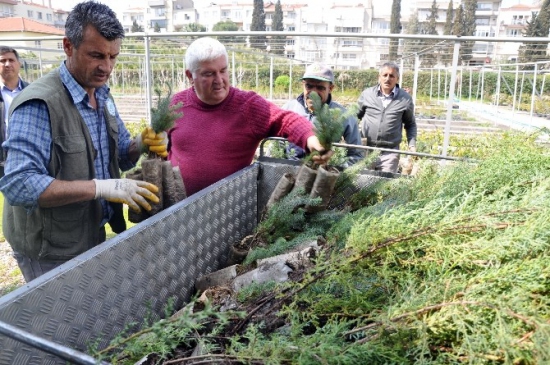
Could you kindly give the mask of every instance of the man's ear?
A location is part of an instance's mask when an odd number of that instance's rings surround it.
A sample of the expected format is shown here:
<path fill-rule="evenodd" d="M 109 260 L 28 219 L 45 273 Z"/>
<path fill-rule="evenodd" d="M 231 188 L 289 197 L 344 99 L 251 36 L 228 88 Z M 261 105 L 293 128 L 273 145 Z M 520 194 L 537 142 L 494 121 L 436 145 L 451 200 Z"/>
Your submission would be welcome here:
<path fill-rule="evenodd" d="M 193 76 L 190 70 L 185 70 L 185 74 L 187 78 L 188 78 L 190 83 L 193 84 Z"/>
<path fill-rule="evenodd" d="M 63 44 L 63 48 L 67 56 L 72 56 L 72 55 L 74 48 L 74 47 L 70 41 L 67 37 L 64 37 L 62 42 Z"/>

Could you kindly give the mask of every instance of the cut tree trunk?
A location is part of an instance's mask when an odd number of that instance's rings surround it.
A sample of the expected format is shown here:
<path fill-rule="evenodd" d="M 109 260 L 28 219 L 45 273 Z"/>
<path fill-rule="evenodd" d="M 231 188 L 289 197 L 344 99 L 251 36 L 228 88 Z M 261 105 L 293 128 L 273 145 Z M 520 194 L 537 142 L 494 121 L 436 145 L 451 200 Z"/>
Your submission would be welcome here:
<path fill-rule="evenodd" d="M 306 194 L 309 194 L 311 190 L 317 175 L 317 170 L 313 169 L 303 163 L 300 168 L 296 177 L 296 180 L 294 185 L 293 190 L 300 188 L 304 188 Z"/>
<path fill-rule="evenodd" d="M 279 201 L 285 197 L 292 189 L 295 183 L 295 179 L 292 173 L 285 173 L 281 178 L 277 184 L 268 201 L 266 205 L 266 210 L 272 207 L 271 206 Z"/>
<path fill-rule="evenodd" d="M 162 169 L 162 178 L 163 200 L 163 210 L 175 204 L 180 201 L 178 197 L 177 189 L 171 162 L 169 161 L 162 161 L 161 165 Z"/>
<path fill-rule="evenodd" d="M 305 207 L 308 212 L 316 212 L 324 210 L 327 206 L 334 191 L 335 184 L 340 173 L 336 168 L 329 168 L 328 170 L 321 166 L 317 171 L 317 175 L 310 193 L 310 197 L 313 198 L 321 197 L 321 204 L 314 206 L 309 205 Z"/>
<path fill-rule="evenodd" d="M 172 169 L 174 177 L 176 193 L 178 201 L 180 201 L 186 198 L 187 197 L 185 187 L 179 167 L 180 166 L 173 166 Z"/>
<path fill-rule="evenodd" d="M 143 180 L 147 182 L 151 183 L 158 187 L 159 191 L 155 194 L 159 199 L 159 203 L 150 203 L 152 209 L 149 211 L 149 215 L 153 215 L 163 210 L 163 188 L 162 165 L 162 160 L 159 158 L 148 158 L 142 161 L 142 168 Z"/>
<path fill-rule="evenodd" d="M 139 223 L 148 218 L 149 214 L 143 209 L 142 210 L 141 208 L 139 212 L 137 212 L 132 209 L 128 209 L 128 220 L 133 223 Z M 143 181 L 142 171 L 141 170 L 137 170 L 132 173 L 128 173 L 126 174 L 126 178 L 136 180 Z"/>

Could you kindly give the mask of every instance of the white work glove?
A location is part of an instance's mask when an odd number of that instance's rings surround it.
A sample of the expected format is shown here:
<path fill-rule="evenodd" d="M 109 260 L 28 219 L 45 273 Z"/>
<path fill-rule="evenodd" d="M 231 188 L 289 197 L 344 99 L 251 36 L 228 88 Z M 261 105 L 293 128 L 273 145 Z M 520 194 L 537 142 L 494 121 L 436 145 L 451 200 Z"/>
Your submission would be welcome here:
<path fill-rule="evenodd" d="M 96 188 L 95 199 L 102 198 L 110 202 L 127 204 L 131 209 L 137 212 L 140 212 L 140 206 L 149 211 L 152 209 L 146 198 L 154 203 L 158 203 L 159 199 L 154 193 L 158 193 L 158 188 L 154 185 L 147 182 L 123 178 L 125 179 L 112 179 L 102 180 L 94 179 Z"/>
<path fill-rule="evenodd" d="M 147 127 L 137 136 L 136 141 L 139 151 L 143 151 L 145 153 L 150 152 L 154 152 L 161 157 L 165 158 L 168 154 L 167 149 L 168 140 L 167 133 L 163 131 L 157 134 L 151 127 Z"/>

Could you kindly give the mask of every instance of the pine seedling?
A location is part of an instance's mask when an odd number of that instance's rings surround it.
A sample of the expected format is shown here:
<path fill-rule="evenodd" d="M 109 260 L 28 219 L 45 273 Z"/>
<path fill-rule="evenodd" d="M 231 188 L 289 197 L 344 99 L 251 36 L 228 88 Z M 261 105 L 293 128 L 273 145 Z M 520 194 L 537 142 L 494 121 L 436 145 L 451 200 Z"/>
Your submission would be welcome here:
<path fill-rule="evenodd" d="M 155 133 L 159 133 L 168 130 L 174 126 L 175 121 L 183 116 L 183 114 L 176 111 L 182 106 L 182 102 L 175 105 L 170 106 L 172 92 L 170 87 L 168 93 L 164 98 L 161 94 L 161 90 L 158 88 L 154 90 L 158 97 L 157 108 L 151 108 L 151 126 Z"/>
<path fill-rule="evenodd" d="M 323 103 L 319 95 L 315 92 L 311 92 L 309 98 L 312 100 L 314 113 L 316 117 L 314 121 L 314 125 L 316 129 L 316 134 L 322 146 L 327 150 L 331 149 L 333 141 L 337 141 L 341 138 L 344 127 L 345 116 L 342 114 L 341 110 L 336 108 L 330 109 L 326 103 Z"/>

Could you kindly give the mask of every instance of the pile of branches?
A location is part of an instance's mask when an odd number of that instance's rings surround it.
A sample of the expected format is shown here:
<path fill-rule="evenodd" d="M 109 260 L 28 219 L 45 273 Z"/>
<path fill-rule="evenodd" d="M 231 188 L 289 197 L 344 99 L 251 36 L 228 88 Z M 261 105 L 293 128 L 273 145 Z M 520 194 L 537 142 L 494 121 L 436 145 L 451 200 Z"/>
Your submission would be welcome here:
<path fill-rule="evenodd" d="M 143 363 L 168 364 L 357 364 L 361 363 L 418 364 L 474 363 L 479 364 L 541 364 L 550 362 L 550 267 L 547 262 L 550 251 L 550 151 L 534 144 L 535 136 L 509 134 L 498 140 L 480 140 L 489 153 L 475 164 L 464 163 L 442 166 L 436 163 L 425 162 L 416 177 L 389 181 L 371 192 L 368 205 L 356 209 L 327 224 L 322 236 L 324 247 L 313 266 L 290 282 L 252 287 L 240 294 L 239 306 L 221 313 L 210 301 L 200 306 L 194 301 L 176 317 L 151 324 L 139 334 L 115 340 L 112 347 L 95 354 L 116 363 L 133 363 L 147 355 Z"/>

